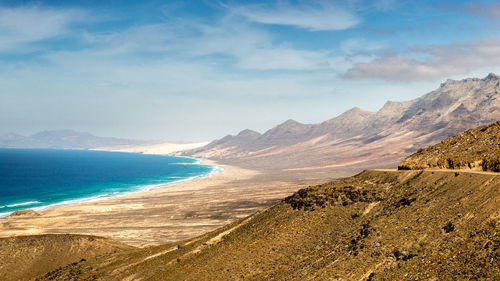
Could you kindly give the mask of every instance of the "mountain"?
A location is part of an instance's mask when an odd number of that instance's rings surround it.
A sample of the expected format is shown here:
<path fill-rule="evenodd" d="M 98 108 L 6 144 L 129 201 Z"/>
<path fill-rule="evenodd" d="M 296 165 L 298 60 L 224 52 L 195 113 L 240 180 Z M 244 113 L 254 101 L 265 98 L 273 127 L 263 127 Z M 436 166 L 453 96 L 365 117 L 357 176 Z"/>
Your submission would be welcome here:
<path fill-rule="evenodd" d="M 236 136 L 227 136 L 204 147 L 185 152 L 184 154 L 202 158 L 209 158 L 223 162 L 258 168 L 297 171 L 324 169 L 350 169 L 349 174 L 371 167 L 395 167 L 403 157 L 418 149 L 435 143 L 469 128 L 476 128 L 500 120 L 500 77 L 492 73 L 483 79 L 471 78 L 458 81 L 448 80 L 441 84 L 439 88 L 419 98 L 403 102 L 388 101 L 378 112 L 370 112 L 357 108 L 353 108 L 336 117 L 318 124 L 303 124 L 293 120 L 289 120 L 261 134 L 254 132 L 248 135 L 246 130 Z M 258 167 L 252 163 L 259 163 Z"/>
<path fill-rule="evenodd" d="M 302 189 L 274 205 L 209 233 L 187 240 L 169 244 L 94 257 L 67 265 L 44 275 L 39 280 L 412 280 L 500 280 L 500 219 L 498 205 L 500 198 L 500 173 L 441 169 L 426 170 L 367 170 L 352 177 Z M 467 137 L 467 142 L 473 149 L 460 146 L 461 157 L 475 159 L 489 154 L 496 144 L 485 140 L 500 136 L 493 129 L 497 124 L 468 132 L 442 142 L 449 143 L 463 139 L 464 135 L 478 134 L 476 138 Z M 440 146 L 440 154 L 450 155 L 457 151 L 453 145 Z M 432 151 L 438 146 L 424 150 Z M 481 152 L 474 147 L 482 147 Z"/>
<path fill-rule="evenodd" d="M 95 136 L 89 133 L 70 130 L 53 130 L 49 131 L 44 131 L 28 136 L 24 136 L 11 133 L 3 135 L 0 135 L 0 147 L 7 148 L 43 148 L 66 149 L 86 149 L 110 146 L 133 145 L 146 144 L 146 141 L 132 140 L 108 137 L 101 137 Z"/>
<path fill-rule="evenodd" d="M 403 160 L 398 168 L 401 169 L 420 169 L 433 168 L 456 169 L 467 169 L 500 172 L 500 121 L 493 124 L 476 129 L 471 129 L 447 139 L 436 145 L 431 146 L 425 149 L 421 149 Z"/>

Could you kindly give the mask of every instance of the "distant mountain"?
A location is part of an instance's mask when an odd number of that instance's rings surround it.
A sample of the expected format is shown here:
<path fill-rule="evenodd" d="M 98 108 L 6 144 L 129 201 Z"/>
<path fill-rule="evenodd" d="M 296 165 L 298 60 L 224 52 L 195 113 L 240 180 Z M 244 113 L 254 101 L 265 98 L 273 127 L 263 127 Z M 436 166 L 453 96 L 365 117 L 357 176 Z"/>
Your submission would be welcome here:
<path fill-rule="evenodd" d="M 379 166 L 395 166 L 405 156 L 421 147 L 433 144 L 469 128 L 475 128 L 500 120 L 500 77 L 490 73 L 485 79 L 471 78 L 458 81 L 448 80 L 437 89 L 419 98 L 403 102 L 388 101 L 378 112 L 370 112 L 357 108 L 353 108 L 336 117 L 318 124 L 303 124 L 293 120 L 288 120 L 262 134 L 246 130 L 236 136 L 227 136 L 204 147 L 184 153 L 194 156 L 228 162 L 250 165 L 257 163 L 267 169 L 273 168 L 297 170 L 353 166 L 357 170 Z"/>
<path fill-rule="evenodd" d="M 0 147 L 7 148 L 43 148 L 66 149 L 86 149 L 111 146 L 132 145 L 138 145 L 148 143 L 147 141 L 132 140 L 108 137 L 100 137 L 84 132 L 79 132 L 71 130 L 53 130 L 49 131 L 44 131 L 28 136 L 24 136 L 11 133 L 0 135 Z"/>

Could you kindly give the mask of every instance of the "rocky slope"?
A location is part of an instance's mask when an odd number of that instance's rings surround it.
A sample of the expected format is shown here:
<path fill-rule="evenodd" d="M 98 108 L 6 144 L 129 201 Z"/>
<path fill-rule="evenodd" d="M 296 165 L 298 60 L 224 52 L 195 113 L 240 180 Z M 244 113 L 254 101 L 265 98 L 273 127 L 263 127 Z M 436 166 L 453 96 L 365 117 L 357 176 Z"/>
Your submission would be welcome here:
<path fill-rule="evenodd" d="M 110 146 L 135 145 L 152 143 L 146 141 L 132 140 L 108 137 L 101 137 L 95 136 L 89 133 L 70 130 L 53 130 L 51 131 L 44 131 L 28 136 L 24 136 L 11 133 L 10 134 L 0 135 L 0 148 L 42 148 L 65 149 L 86 149 Z"/>
<path fill-rule="evenodd" d="M 368 168 L 379 167 L 396 167 L 400 160 L 405 156 L 421 147 L 425 147 L 470 128 L 476 128 L 500 120 L 500 77 L 492 73 L 483 79 L 471 78 L 459 81 L 449 80 L 444 83 L 436 90 L 414 100 L 403 102 L 388 102 L 376 113 L 354 108 L 336 117 L 319 124 L 302 124 L 293 120 L 289 120 L 269 130 L 263 134 L 246 130 L 236 136 L 229 136 L 211 143 L 204 147 L 186 152 L 185 154 L 254 168 L 290 170 L 294 173 L 316 169 L 350 169 L 348 174 Z M 253 163 L 260 163 L 256 167 Z"/>
<path fill-rule="evenodd" d="M 39 280 L 500 280 L 500 174 L 492 172 L 441 170 L 367 170 L 353 177 L 303 189 L 286 198 L 278 204 L 212 232 L 186 241 L 92 258 L 63 267 L 46 274 Z M 443 146 L 441 153 L 452 153 L 453 146 Z M 475 150 L 463 149 L 464 154 L 475 155 Z"/>
<path fill-rule="evenodd" d="M 35 236 L 23 236 L 8 238 L 0 238 L 0 280 L 30 280 L 49 271 L 68 264 L 82 261 L 100 255 L 112 253 L 116 253 L 134 249 L 136 248 L 104 238 L 85 235 L 37 235 Z"/>
<path fill-rule="evenodd" d="M 431 168 L 454 169 L 468 169 L 490 171 L 500 172 L 500 121 L 490 125 L 476 129 L 471 129 L 447 139 L 436 145 L 431 146 L 425 149 L 421 149 L 403 160 L 399 166 L 399 169 L 422 169 Z"/>

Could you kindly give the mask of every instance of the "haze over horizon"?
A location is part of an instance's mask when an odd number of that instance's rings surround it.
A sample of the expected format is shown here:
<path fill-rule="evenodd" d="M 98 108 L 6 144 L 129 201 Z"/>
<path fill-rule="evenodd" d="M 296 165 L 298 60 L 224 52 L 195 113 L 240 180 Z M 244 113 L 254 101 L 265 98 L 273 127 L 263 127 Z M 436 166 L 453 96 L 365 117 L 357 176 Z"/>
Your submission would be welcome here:
<path fill-rule="evenodd" d="M 378 110 L 387 100 L 400 101 L 413 99 L 435 89 L 447 78 L 485 77 L 489 72 L 500 73 L 500 4 L 495 1 L 444 1 L 437 5 L 429 1 L 320 1 L 220 1 L 216 3 L 209 1 L 170 1 L 168 5 L 158 1 L 127 1 L 126 5 L 116 1 L 2 1 L 0 7 L 0 133 L 13 132 L 26 135 L 49 129 L 70 129 L 90 132 L 96 135 L 128 138 L 197 141 L 210 140 L 248 128 L 262 132 L 290 118 L 305 123 L 317 123 L 335 116 L 354 106 L 373 111 Z"/>

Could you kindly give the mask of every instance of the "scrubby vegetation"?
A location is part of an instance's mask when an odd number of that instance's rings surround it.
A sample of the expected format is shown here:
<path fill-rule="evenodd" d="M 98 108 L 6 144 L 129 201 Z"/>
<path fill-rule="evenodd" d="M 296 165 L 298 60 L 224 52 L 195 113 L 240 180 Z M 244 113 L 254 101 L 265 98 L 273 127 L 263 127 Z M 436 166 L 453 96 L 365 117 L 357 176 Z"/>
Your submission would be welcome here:
<path fill-rule="evenodd" d="M 366 171 L 354 177 L 303 189 L 272 207 L 213 232 L 194 239 L 171 245 L 142 249 L 125 254 L 118 254 L 89 259 L 59 269 L 45 276 L 43 280 L 292 280 L 469 280 L 476 276 L 481 280 L 499 280 L 499 228 L 497 212 L 500 189 L 500 177 L 495 175 L 444 171 Z"/>
<path fill-rule="evenodd" d="M 415 169 L 437 168 L 454 169 L 468 169 L 500 172 L 500 121 L 487 126 L 476 129 L 471 129 L 455 136 L 447 139 L 436 145 L 431 146 L 425 149 L 420 149 L 415 153 L 403 160 L 399 166 L 400 170 Z"/>

